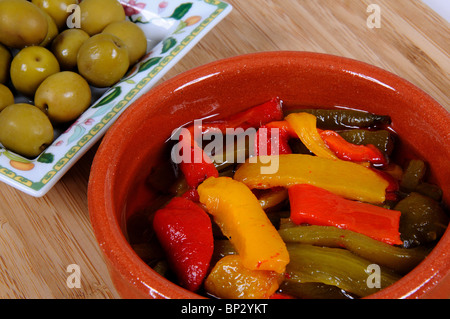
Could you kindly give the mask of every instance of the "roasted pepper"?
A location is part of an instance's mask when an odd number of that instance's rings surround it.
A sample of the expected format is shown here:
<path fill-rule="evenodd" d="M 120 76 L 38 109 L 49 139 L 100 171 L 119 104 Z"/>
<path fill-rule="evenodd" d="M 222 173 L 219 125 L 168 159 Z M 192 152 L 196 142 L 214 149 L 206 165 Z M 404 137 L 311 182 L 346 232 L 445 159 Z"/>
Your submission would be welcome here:
<path fill-rule="evenodd" d="M 284 202 L 288 199 L 288 193 L 287 189 L 283 188 L 273 188 L 275 189 L 266 190 L 262 190 L 263 193 L 258 196 L 257 197 L 261 206 L 264 210 L 272 208 Z"/>
<path fill-rule="evenodd" d="M 187 151 L 191 153 L 189 157 L 183 157 L 188 160 L 184 160 L 178 165 L 185 178 L 188 185 L 191 189 L 195 189 L 199 184 L 207 178 L 211 176 L 216 177 L 219 175 L 218 171 L 214 164 L 201 148 L 194 142 L 182 139 L 180 142 L 184 150 L 189 150 Z"/>
<path fill-rule="evenodd" d="M 191 188 L 189 189 L 181 195 L 181 197 L 192 201 L 196 203 L 200 202 L 199 201 L 199 197 L 198 192 L 196 188 Z"/>
<path fill-rule="evenodd" d="M 404 274 L 410 271 L 422 261 L 430 251 L 424 247 L 406 248 L 390 245 L 374 239 L 359 233 L 331 226 L 317 226 L 313 225 L 307 226 L 306 225 L 298 226 L 291 222 L 283 221 L 280 226 L 279 232 L 281 236 L 286 243 L 296 243 L 335 248 L 344 248 L 350 251 L 354 254 L 395 271 L 400 274 Z"/>
<path fill-rule="evenodd" d="M 288 138 L 292 138 L 297 137 L 297 133 L 296 132 L 286 120 L 281 120 L 279 121 L 273 121 L 266 124 L 262 127 L 266 127 L 270 129 L 273 128 L 277 128 L 279 129 L 281 133 L 285 134 Z"/>
<path fill-rule="evenodd" d="M 355 255 L 345 249 L 322 247 L 300 244 L 288 244 L 288 250 L 291 257 L 291 261 L 286 269 L 286 274 L 285 285 L 290 282 L 299 283 L 304 283 L 313 282 L 336 286 L 359 297 L 364 297 L 374 293 L 396 282 L 401 277 L 380 266 L 380 289 L 373 285 L 368 285 L 368 281 L 370 273 L 372 262 Z"/>
<path fill-rule="evenodd" d="M 390 163 L 382 168 L 383 173 L 390 175 L 396 182 L 397 180 L 397 184 L 399 184 L 399 180 L 400 181 L 403 174 L 403 169 L 397 164 L 390 162 L 392 163 Z"/>
<path fill-rule="evenodd" d="M 432 242 L 440 238 L 447 228 L 449 222 L 449 218 L 439 204 L 439 203 L 426 196 L 413 192 L 407 197 L 401 200 L 394 208 L 402 213 L 400 224 L 401 237 L 406 247 L 415 246 Z"/>
<path fill-rule="evenodd" d="M 300 154 L 289 154 L 285 155 L 261 157 L 256 158 L 253 162 L 248 161 L 240 166 L 234 175 L 234 179 L 242 182 L 252 189 L 264 189 L 276 187 L 289 187 L 296 184 L 311 184 L 328 190 L 338 195 L 351 199 L 372 203 L 381 203 L 385 201 L 386 188 L 389 184 L 385 179 L 370 169 L 358 164 L 352 162 L 322 158 L 315 156 Z M 269 162 L 277 163 L 278 167 L 275 173 L 269 174 L 262 173 L 262 168 L 266 167 Z"/>
<path fill-rule="evenodd" d="M 268 155 L 273 155 L 288 154 L 293 153 L 289 145 L 289 136 L 287 132 L 279 129 L 280 128 L 272 128 L 265 126 L 261 126 L 258 130 L 255 137 L 255 143 L 254 147 L 255 151 L 255 156 Z"/>
<path fill-rule="evenodd" d="M 402 245 L 399 232 L 400 212 L 365 203 L 349 200 L 318 187 L 306 184 L 298 184 L 289 188 L 289 198 L 291 209 L 290 219 L 296 224 L 307 224 L 323 226 L 333 226 L 354 231 L 368 236 L 374 239 L 393 245 Z"/>
<path fill-rule="evenodd" d="M 326 145 L 339 159 L 356 162 L 369 162 L 372 164 L 379 164 L 383 165 L 387 164 L 387 160 L 383 153 L 376 147 L 372 144 L 364 145 L 358 145 L 347 142 L 344 138 L 334 131 L 329 130 L 325 130 L 320 132 L 320 137 L 322 138 Z"/>
<path fill-rule="evenodd" d="M 396 201 L 398 197 L 398 192 L 400 188 L 399 185 L 399 181 L 394 177 L 390 174 L 388 172 L 370 167 L 368 168 L 370 169 L 388 182 L 388 186 L 386 188 L 386 201 Z"/>
<path fill-rule="evenodd" d="M 361 145 L 366 145 L 371 144 L 375 146 L 386 155 L 391 155 L 394 148 L 395 140 L 392 133 L 390 131 L 382 129 L 378 130 L 360 129 L 353 129 L 351 130 L 338 131 L 339 135 L 340 135 L 347 141 L 354 144 Z"/>
<path fill-rule="evenodd" d="M 197 128 L 200 132 L 204 134 L 220 132 L 223 134 L 227 134 L 227 129 L 233 129 L 240 128 L 244 129 L 253 128 L 257 128 L 272 121 L 277 121 L 283 119 L 283 114 L 281 102 L 279 98 L 274 98 L 269 101 L 240 112 L 221 120 L 210 121 L 203 123 L 201 127 Z M 193 133 L 194 129 L 193 124 L 187 128 Z"/>
<path fill-rule="evenodd" d="M 279 290 L 288 296 L 293 296 L 290 298 L 307 299 L 324 299 L 328 300 L 335 299 L 354 299 L 354 296 L 335 286 L 323 284 L 323 283 L 312 282 L 302 283 L 287 279 L 280 286 Z"/>
<path fill-rule="evenodd" d="M 213 268 L 205 281 L 205 288 L 207 292 L 219 298 L 234 299 L 266 299 L 274 294 L 283 278 L 282 274 L 273 271 L 261 270 L 252 270 L 245 267 L 242 260 L 241 256 L 237 255 L 228 255 L 219 260 Z"/>
<path fill-rule="evenodd" d="M 271 297 L 270 295 L 269 299 L 277 300 L 282 299 L 280 300 L 291 299 L 295 299 L 294 297 L 285 293 L 281 293 L 278 292 L 274 293 Z"/>
<path fill-rule="evenodd" d="M 253 141 L 247 140 L 245 136 L 240 136 L 231 144 L 226 144 L 220 149 L 216 150 L 212 156 L 211 154 L 211 159 L 219 172 L 221 173 L 225 171 L 230 169 L 238 163 L 242 162 L 242 160 L 248 158 L 250 150 L 250 143 L 253 143 Z"/>
<path fill-rule="evenodd" d="M 175 197 L 163 208 L 158 210 L 155 214 L 153 220 L 153 227 L 157 237 L 167 256 L 169 264 L 176 274 L 181 286 L 192 291 L 196 291 L 201 286 L 209 268 L 210 262 L 214 248 L 214 242 L 211 224 L 211 220 L 206 212 L 193 202 L 185 198 Z"/>
<path fill-rule="evenodd" d="M 305 146 L 313 153 L 317 156 L 320 157 L 332 159 L 336 159 L 338 158 L 327 146 L 320 135 L 317 129 L 316 124 L 316 117 L 308 113 L 295 113 L 288 115 L 285 119 L 296 133 Z"/>
<path fill-rule="evenodd" d="M 282 273 L 289 261 L 289 256 L 287 252 L 286 247 L 275 228 L 271 223 L 261 206 L 258 200 L 248 187 L 243 184 L 228 177 L 220 177 L 218 178 L 209 178 L 202 183 L 198 188 L 201 203 L 205 205 L 209 213 L 213 215 L 215 221 L 221 229 L 224 235 L 228 237 L 235 247 L 242 260 L 245 267 L 252 270 L 269 270 Z"/>
<path fill-rule="evenodd" d="M 438 202 L 442 201 L 443 192 L 441 188 L 437 185 L 429 183 L 423 182 L 422 182 L 415 188 L 415 192 L 419 193 L 425 196 L 429 197 Z"/>
<path fill-rule="evenodd" d="M 289 140 L 298 136 L 286 120 L 282 121 L 273 121 L 266 124 L 260 127 L 256 135 L 255 142 L 255 156 L 268 155 L 288 154 L 293 153 L 289 144 Z M 272 134 L 273 130 L 277 130 L 278 134 Z M 275 152 L 271 151 L 274 147 Z"/>
<path fill-rule="evenodd" d="M 409 161 L 405 169 L 401 180 L 400 185 L 403 190 L 407 192 L 411 192 L 415 190 L 422 181 L 426 173 L 426 166 L 425 162 L 421 160 L 414 159 Z"/>
<path fill-rule="evenodd" d="M 214 125 L 221 126 L 227 128 L 242 128 L 259 127 L 263 125 L 272 121 L 281 120 L 283 117 L 282 107 L 280 99 L 276 98 L 271 99 L 271 100 L 238 113 L 229 117 L 225 120 L 221 121 L 210 122 L 209 125 Z"/>
<path fill-rule="evenodd" d="M 408 162 L 402 175 L 400 179 L 400 189 L 405 192 L 409 193 L 412 192 L 416 192 L 429 197 L 439 202 L 442 198 L 443 192 L 439 186 L 432 184 L 424 182 L 424 178 L 427 172 L 427 166 L 425 162 L 417 159 L 413 159 Z"/>
<path fill-rule="evenodd" d="M 331 129 L 331 130 L 347 128 L 365 128 L 388 125 L 392 122 L 389 116 L 379 115 L 363 111 L 344 109 L 298 109 L 296 110 L 286 110 L 285 115 L 302 112 L 309 113 L 317 117 L 318 127 L 322 129 Z"/>

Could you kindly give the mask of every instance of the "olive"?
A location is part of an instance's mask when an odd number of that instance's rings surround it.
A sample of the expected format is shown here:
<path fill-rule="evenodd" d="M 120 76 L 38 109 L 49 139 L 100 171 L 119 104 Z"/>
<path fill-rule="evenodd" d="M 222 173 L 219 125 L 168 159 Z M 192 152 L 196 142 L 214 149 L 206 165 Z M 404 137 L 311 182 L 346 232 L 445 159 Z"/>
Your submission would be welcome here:
<path fill-rule="evenodd" d="M 69 71 L 63 71 L 52 75 L 45 79 L 38 88 L 35 95 L 35 105 L 47 114 L 52 123 L 61 123 L 71 121 L 75 119 L 88 108 L 91 102 L 91 90 L 86 80 L 77 73 Z"/>
<path fill-rule="evenodd" d="M 31 46 L 23 49 L 13 58 L 10 71 L 11 80 L 15 88 L 20 92 L 28 96 L 32 97 L 42 81 L 50 75 L 60 71 L 59 63 L 55 57 L 50 51 L 43 47 L 37 46 Z"/>
<path fill-rule="evenodd" d="M 6 107 L 9 105 L 14 104 L 14 96 L 10 89 L 6 86 L 2 84 L 0 84 L 0 111 L 1 111 Z"/>
<path fill-rule="evenodd" d="M 52 124 L 46 115 L 34 105 L 23 103 L 16 103 L 8 106 L 0 112 L 0 143 L 6 148 L 22 156 L 32 158 L 37 156 L 53 141 L 54 135 Z"/>
<path fill-rule="evenodd" d="M 113 85 L 123 77 L 128 69 L 129 63 L 128 51 L 126 45 L 117 37 L 111 34 L 101 33 L 91 37 L 83 43 L 78 52 L 77 59 L 78 72 L 92 85 L 98 87 L 107 87 Z"/>

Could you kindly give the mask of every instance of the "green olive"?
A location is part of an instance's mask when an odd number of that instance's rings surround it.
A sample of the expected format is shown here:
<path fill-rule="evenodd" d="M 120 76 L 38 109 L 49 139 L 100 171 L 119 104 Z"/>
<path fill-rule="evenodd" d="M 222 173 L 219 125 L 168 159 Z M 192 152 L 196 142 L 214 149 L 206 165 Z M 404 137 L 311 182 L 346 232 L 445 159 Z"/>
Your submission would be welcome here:
<path fill-rule="evenodd" d="M 69 6 L 73 4 L 77 4 L 77 0 L 32 0 L 32 3 L 39 7 L 51 16 L 60 30 L 66 26 L 66 21 L 70 13 Z"/>
<path fill-rule="evenodd" d="M 11 65 L 10 74 L 13 85 L 20 92 L 31 97 L 34 95 L 35 91 L 42 81 L 50 75 L 60 71 L 59 64 L 54 55 L 48 49 L 38 46 L 33 46 L 22 49 L 13 59 Z"/>
<path fill-rule="evenodd" d="M 24 103 L 13 104 L 8 106 L 0 112 L 0 142 L 5 148 L 25 157 L 33 158 L 39 155 L 46 147 L 52 143 L 54 136 L 53 128 L 51 123 L 47 116 L 39 109 L 33 105 Z"/>
<path fill-rule="evenodd" d="M 83 43 L 78 52 L 77 63 L 79 73 L 92 85 L 98 87 L 108 87 L 114 84 L 124 76 L 129 66 L 129 60 L 127 47 L 119 38 L 111 34 L 101 33 L 91 37 Z"/>
<path fill-rule="evenodd" d="M 6 107 L 9 105 L 14 104 L 14 96 L 10 89 L 6 86 L 2 84 L 0 84 L 0 111 L 1 111 Z"/>
<path fill-rule="evenodd" d="M 101 32 L 107 25 L 113 22 L 125 20 L 125 12 L 123 7 L 119 1 L 115 0 L 84 0 L 79 4 L 81 15 L 81 29 L 87 32 L 91 36 Z"/>
<path fill-rule="evenodd" d="M 12 56 L 10 52 L 6 47 L 1 44 L 0 45 L 0 83 L 5 83 L 8 81 L 9 77 L 9 73 L 10 65 L 12 58 Z"/>
<path fill-rule="evenodd" d="M 109 24 L 103 31 L 102 33 L 107 33 L 115 35 L 123 41 L 127 47 L 129 56 L 130 64 L 131 65 L 135 64 L 146 53 L 147 47 L 147 40 L 145 34 L 142 29 L 133 22 L 124 20 L 125 21 L 120 21 Z"/>
<path fill-rule="evenodd" d="M 72 70 L 76 69 L 77 63 L 77 57 L 78 51 L 82 44 L 88 39 L 89 39 L 89 35 L 84 31 L 80 29 L 67 29 L 62 32 L 53 40 L 51 50 L 57 59 L 59 63 L 62 70 Z"/>
<path fill-rule="evenodd" d="M 75 119 L 88 108 L 91 102 L 91 91 L 89 85 L 85 79 L 77 73 L 69 71 L 65 71 L 63 72 L 55 73 L 44 80 L 38 88 L 35 94 L 35 105 L 45 112 L 46 112 L 52 123 L 61 123 L 71 121 Z"/>
<path fill-rule="evenodd" d="M 48 27 L 48 29 L 47 34 L 45 38 L 40 44 L 40 46 L 45 47 L 49 45 L 58 34 L 59 32 L 58 28 L 55 22 L 51 16 L 47 13 L 44 10 L 43 13 L 45 16 L 47 21 Z"/>
<path fill-rule="evenodd" d="M 47 37 L 48 25 L 47 20 L 41 9 L 29 1 L 21 0 L 2 0 L 0 3 L 0 42 L 9 47 L 18 49 L 32 45 L 38 45 Z"/>

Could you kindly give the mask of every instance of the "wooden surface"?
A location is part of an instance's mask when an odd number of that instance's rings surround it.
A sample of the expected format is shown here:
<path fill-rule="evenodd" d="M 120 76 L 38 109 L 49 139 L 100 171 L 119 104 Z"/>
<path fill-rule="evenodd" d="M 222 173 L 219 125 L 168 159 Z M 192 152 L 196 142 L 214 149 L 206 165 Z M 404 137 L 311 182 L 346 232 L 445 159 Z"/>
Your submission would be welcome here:
<path fill-rule="evenodd" d="M 449 110 L 450 66 L 449 57 L 450 47 L 448 23 L 419 0 L 239 0 L 231 0 L 234 10 L 168 73 L 162 80 L 194 67 L 219 59 L 252 52 L 282 50 L 293 50 L 321 52 L 358 59 L 383 68 L 407 79 L 428 93 Z M 32 198 L 4 184 L 0 184 L 0 298 L 119 298 L 111 282 L 105 264 L 90 227 L 86 193 L 90 167 L 97 147 L 93 147 L 44 198 Z M 370 14 L 366 11 L 370 3 L 377 3 L 381 9 L 381 28 L 369 29 L 366 22 Z M 72 264 L 78 264 L 81 272 L 81 288 L 68 288 L 66 281 L 70 273 L 66 268 Z"/>

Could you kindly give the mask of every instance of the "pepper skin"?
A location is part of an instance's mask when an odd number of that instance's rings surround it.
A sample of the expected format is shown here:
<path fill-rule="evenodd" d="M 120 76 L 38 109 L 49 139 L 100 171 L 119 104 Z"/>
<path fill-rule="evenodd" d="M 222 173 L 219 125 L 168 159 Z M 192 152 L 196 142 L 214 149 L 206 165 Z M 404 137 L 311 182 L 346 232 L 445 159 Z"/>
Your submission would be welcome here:
<path fill-rule="evenodd" d="M 388 181 L 372 170 L 356 163 L 346 161 L 329 159 L 320 157 L 302 154 L 288 154 L 276 156 L 264 156 L 256 158 L 253 163 L 249 161 L 240 165 L 234 176 L 234 179 L 242 182 L 252 189 L 266 189 L 276 187 L 290 187 L 294 185 L 308 183 L 328 190 L 343 197 L 360 201 L 378 204 L 384 202 L 386 197 L 386 189 L 389 185 Z M 265 174 L 261 171 L 266 165 L 272 161 L 278 163 L 278 168 L 275 173 Z"/>
<path fill-rule="evenodd" d="M 306 184 L 299 184 L 289 188 L 289 197 L 291 208 L 291 220 L 296 224 L 307 224 L 323 226 L 333 226 L 354 231 L 380 241 L 393 245 L 402 245 L 403 241 L 400 238 L 399 226 L 400 222 L 400 212 L 365 203 L 349 200 L 318 187 Z"/>
<path fill-rule="evenodd" d="M 257 198 L 247 186 L 229 177 L 223 177 L 215 178 L 211 177 L 204 181 L 198 188 L 198 192 L 200 196 L 200 202 L 205 205 L 209 213 L 214 216 L 214 221 L 219 225 L 224 235 L 228 237 L 241 257 L 243 263 L 246 268 L 254 270 L 269 270 L 282 273 L 289 261 L 289 256 L 284 243 L 262 208 Z"/>
<path fill-rule="evenodd" d="M 198 290 L 207 274 L 214 248 L 214 243 L 211 221 L 207 213 L 197 205 L 191 201 L 185 198 L 175 197 L 163 208 L 156 212 L 153 221 L 153 227 L 158 239 L 166 254 L 170 265 L 176 274 L 181 286 L 191 291 Z"/>
<path fill-rule="evenodd" d="M 230 255 L 224 257 L 218 261 L 205 281 L 205 289 L 211 294 L 219 298 L 234 299 L 266 299 L 274 294 L 283 278 L 283 275 L 273 271 L 261 270 L 251 270 L 246 268 L 242 262 L 242 258 L 238 255 Z"/>
<path fill-rule="evenodd" d="M 296 133 L 305 146 L 313 153 L 317 156 L 320 157 L 332 159 L 337 159 L 337 157 L 327 146 L 324 142 L 317 129 L 316 124 L 317 120 L 315 116 L 308 113 L 293 113 L 288 115 L 285 119 Z"/>
<path fill-rule="evenodd" d="M 372 144 L 364 145 L 359 145 L 353 144 L 348 142 L 336 132 L 329 130 L 324 131 L 320 132 L 320 136 L 331 151 L 340 159 L 355 162 L 369 162 L 372 164 L 377 164 L 386 165 L 387 161 L 384 155 L 381 151 Z"/>

